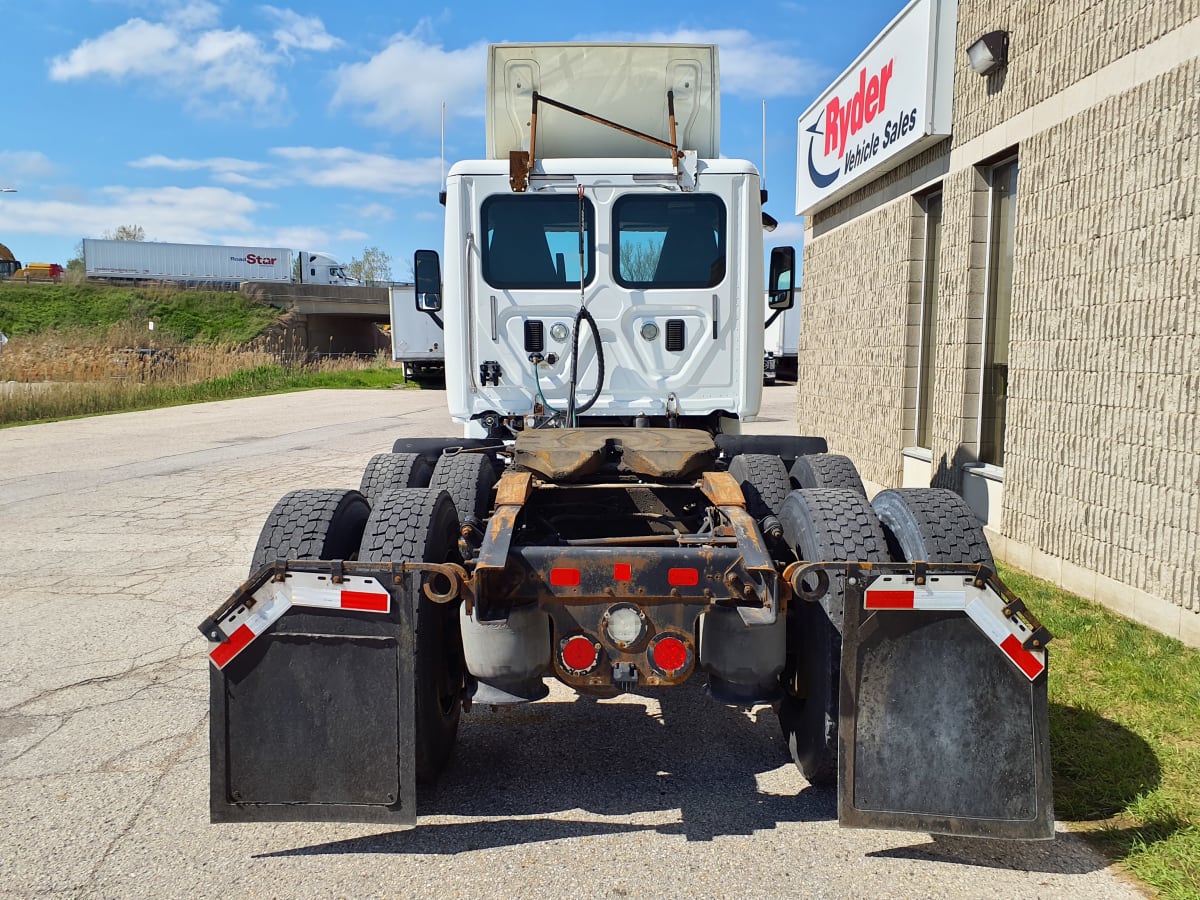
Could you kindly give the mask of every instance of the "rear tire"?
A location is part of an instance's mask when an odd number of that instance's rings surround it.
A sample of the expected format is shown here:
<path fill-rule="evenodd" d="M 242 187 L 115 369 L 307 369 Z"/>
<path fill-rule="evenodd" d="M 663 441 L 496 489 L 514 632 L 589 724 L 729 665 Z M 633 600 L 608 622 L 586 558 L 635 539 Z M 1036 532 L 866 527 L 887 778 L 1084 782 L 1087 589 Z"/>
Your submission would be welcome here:
<path fill-rule="evenodd" d="M 931 488 L 889 489 L 876 495 L 872 505 L 885 529 L 890 548 L 896 560 L 947 563 L 980 563 L 994 569 L 995 563 L 982 527 L 962 497 L 950 490 Z"/>
<path fill-rule="evenodd" d="M 496 448 L 500 442 L 481 438 L 472 438 L 460 437 L 456 438 L 440 437 L 438 438 L 400 438 L 395 441 L 392 448 L 392 453 L 412 453 L 422 456 L 432 468 L 449 448 L 477 449 L 485 447 Z"/>
<path fill-rule="evenodd" d="M 838 454 L 812 454 L 797 458 L 790 471 L 791 482 L 799 489 L 822 489 L 829 488 L 854 490 L 865 497 L 866 493 L 860 476 L 852 460 L 848 457 Z"/>
<path fill-rule="evenodd" d="M 845 592 L 843 576 L 831 575 L 828 593 L 817 603 L 794 598 L 788 614 L 788 660 L 782 677 L 786 694 L 777 709 L 781 727 L 795 764 L 810 783 L 819 787 L 835 786 L 837 780 L 841 637 Z M 883 529 L 865 498 L 851 490 L 794 490 L 785 501 L 780 517 L 787 543 L 800 561 L 890 561 Z"/>
<path fill-rule="evenodd" d="M 354 559 L 370 512 L 368 501 L 359 491 L 336 489 L 305 489 L 290 492 L 278 501 L 263 525 L 252 559 L 251 572 L 278 559 Z"/>
<path fill-rule="evenodd" d="M 739 454 L 730 459 L 728 471 L 740 484 L 745 498 L 747 511 L 757 522 L 769 515 L 778 515 L 784 501 L 792 489 L 786 467 L 779 457 L 771 454 Z"/>
<path fill-rule="evenodd" d="M 444 490 L 449 493 L 457 511 L 460 522 L 470 517 L 486 519 L 490 512 L 492 491 L 497 480 L 495 469 L 488 457 L 482 454 L 468 452 L 441 457 L 434 469 L 428 486 L 435 490 Z"/>
<path fill-rule="evenodd" d="M 459 624 L 458 603 L 434 604 L 421 590 L 414 599 L 414 649 L 416 776 L 419 783 L 432 783 L 450 759 L 457 736 L 466 671 Z M 373 562 L 444 562 L 457 560 L 457 512 L 447 492 L 422 488 L 386 491 L 376 498 L 362 538 L 359 559 Z"/>
<path fill-rule="evenodd" d="M 365 468 L 360 485 L 360 490 L 372 503 L 384 491 L 397 489 L 425 487 L 429 484 L 434 466 L 425 458 L 415 453 L 386 453 L 373 456 Z"/>

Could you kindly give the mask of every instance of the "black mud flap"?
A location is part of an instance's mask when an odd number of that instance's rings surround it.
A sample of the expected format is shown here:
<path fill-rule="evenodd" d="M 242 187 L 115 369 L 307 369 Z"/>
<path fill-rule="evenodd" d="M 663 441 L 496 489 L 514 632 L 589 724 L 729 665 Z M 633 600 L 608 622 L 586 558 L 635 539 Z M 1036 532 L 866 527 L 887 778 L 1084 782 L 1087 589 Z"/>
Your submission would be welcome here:
<path fill-rule="evenodd" d="M 415 825 L 415 792 L 413 598 L 421 575 L 412 572 L 386 588 L 392 599 L 387 612 L 291 607 L 221 668 L 210 664 L 210 813 L 212 822 L 352 822 Z M 392 579 L 379 579 L 380 588 Z"/>
<path fill-rule="evenodd" d="M 992 838 L 1048 839 L 1053 837 L 1053 800 L 1049 749 L 1046 659 L 1043 645 L 1040 664 L 1008 639 L 1009 654 L 963 611 L 919 609 L 864 609 L 863 583 L 847 591 L 844 621 L 839 730 L 839 818 L 841 825 Z"/>

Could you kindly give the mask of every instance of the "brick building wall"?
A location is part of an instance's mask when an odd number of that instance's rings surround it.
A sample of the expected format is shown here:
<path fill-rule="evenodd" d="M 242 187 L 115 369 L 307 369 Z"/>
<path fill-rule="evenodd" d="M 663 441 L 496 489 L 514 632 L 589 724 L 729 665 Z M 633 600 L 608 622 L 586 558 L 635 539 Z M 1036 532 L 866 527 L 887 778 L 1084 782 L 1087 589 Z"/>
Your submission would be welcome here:
<path fill-rule="evenodd" d="M 1162 2 L 1022 2 L 1006 6 L 959 0 L 952 137 L 807 218 L 798 397 L 801 427 L 828 436 L 831 448 L 855 458 L 866 480 L 881 488 L 913 482 L 904 449 L 913 445 L 923 257 L 921 197 L 940 188 L 944 203 L 927 482 L 966 492 L 979 450 L 979 392 L 987 281 L 988 207 L 987 164 L 1015 152 L 1019 159 L 1004 465 L 999 505 L 985 515 L 997 556 L 1200 645 L 1200 326 L 1200 12 L 1193 5 Z M 964 48 L 982 33 L 1000 27 L 1011 32 L 1008 68 L 983 78 L 966 68 Z"/>

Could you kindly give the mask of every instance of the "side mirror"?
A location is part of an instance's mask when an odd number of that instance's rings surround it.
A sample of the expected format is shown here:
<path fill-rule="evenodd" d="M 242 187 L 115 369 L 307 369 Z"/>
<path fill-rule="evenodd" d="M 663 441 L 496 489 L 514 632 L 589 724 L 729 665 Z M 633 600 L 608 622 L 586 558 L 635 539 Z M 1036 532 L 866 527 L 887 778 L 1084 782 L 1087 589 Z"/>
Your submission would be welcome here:
<path fill-rule="evenodd" d="M 417 311 L 429 313 L 439 312 L 442 308 L 442 291 L 439 254 L 432 250 L 416 250 L 414 258 L 415 302 Z"/>
<path fill-rule="evenodd" d="M 783 310 L 790 309 L 794 303 L 795 250 L 790 246 L 779 246 L 772 249 L 770 260 L 768 287 L 768 307 L 773 310 Z"/>

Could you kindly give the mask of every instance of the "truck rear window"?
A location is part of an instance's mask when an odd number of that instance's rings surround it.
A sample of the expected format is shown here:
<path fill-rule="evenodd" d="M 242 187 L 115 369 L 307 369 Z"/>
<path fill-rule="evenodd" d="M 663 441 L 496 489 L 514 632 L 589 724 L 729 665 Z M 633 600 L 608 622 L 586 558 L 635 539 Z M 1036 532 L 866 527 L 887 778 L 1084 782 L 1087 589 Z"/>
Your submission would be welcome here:
<path fill-rule="evenodd" d="M 523 194 L 515 196 L 498 195 L 487 199 L 481 209 L 485 235 L 482 252 L 483 275 L 488 284 L 498 288 L 546 289 L 580 287 L 579 200 L 576 196 Z M 590 283 L 593 277 L 595 249 L 595 212 L 590 200 L 584 199 L 584 283 Z"/>
<path fill-rule="evenodd" d="M 693 194 L 684 196 L 628 196 L 618 199 L 614 206 L 614 277 L 619 285 L 636 289 L 671 288 L 707 288 L 715 286 L 724 279 L 726 267 L 726 213 L 724 204 L 718 196 Z"/>

